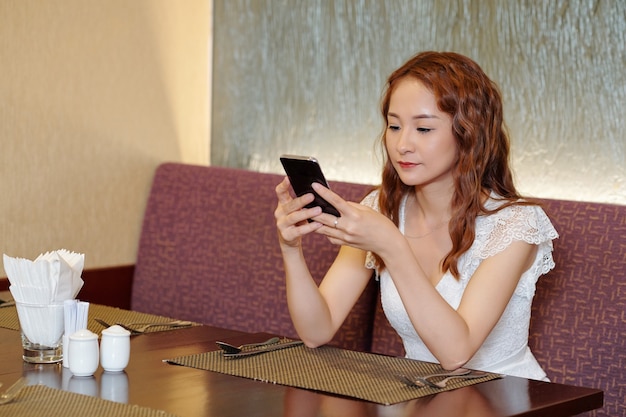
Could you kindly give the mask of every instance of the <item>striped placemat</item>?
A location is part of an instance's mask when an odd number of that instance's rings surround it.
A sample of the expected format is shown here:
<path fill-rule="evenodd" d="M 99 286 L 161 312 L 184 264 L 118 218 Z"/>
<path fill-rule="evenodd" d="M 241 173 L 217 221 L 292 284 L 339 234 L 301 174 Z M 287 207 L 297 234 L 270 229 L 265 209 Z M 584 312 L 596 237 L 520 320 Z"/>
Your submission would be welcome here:
<path fill-rule="evenodd" d="M 173 318 L 121 309 L 113 307 L 96 304 L 90 304 L 88 318 L 88 329 L 99 335 L 105 327 L 94 320 L 94 318 L 99 318 L 110 324 L 118 323 L 136 323 L 143 322 L 158 323 L 171 321 Z M 13 306 L 1 307 L 0 303 L 0 327 L 2 327 L 14 330 L 19 330 L 19 322 L 16 308 Z M 147 333 L 177 329 L 169 327 L 151 327 L 145 331 Z M 197 322 L 193 325 L 199 325 Z"/>
<path fill-rule="evenodd" d="M 4 416 L 19 417 L 43 416 L 50 417 L 177 417 L 167 412 L 134 405 L 124 404 L 94 397 L 60 390 L 41 385 L 24 387 L 12 402 L 0 406 L 0 414 Z"/>
<path fill-rule="evenodd" d="M 419 388 L 407 386 L 398 375 L 421 376 L 444 371 L 439 364 L 423 362 L 407 359 L 347 350 L 326 346 L 313 349 L 300 346 L 239 358 L 225 358 L 220 351 L 214 351 L 169 359 L 165 362 L 283 385 L 341 395 L 387 405 L 393 404 L 502 377 L 501 375 L 488 373 L 485 377 L 471 380 L 454 379 L 449 382 L 446 388 L 436 389 L 428 387 Z"/>

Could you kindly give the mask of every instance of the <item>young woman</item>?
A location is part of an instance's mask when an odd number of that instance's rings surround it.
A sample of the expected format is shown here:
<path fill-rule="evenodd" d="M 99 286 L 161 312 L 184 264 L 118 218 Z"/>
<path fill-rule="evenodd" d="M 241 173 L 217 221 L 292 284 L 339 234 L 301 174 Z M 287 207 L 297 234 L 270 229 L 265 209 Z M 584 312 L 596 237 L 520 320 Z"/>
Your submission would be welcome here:
<path fill-rule="evenodd" d="M 455 53 L 424 52 L 414 56 L 389 76 L 382 104 L 382 114 L 387 126 L 380 138 L 385 158 L 381 185 L 360 203 L 349 202 L 319 184 L 314 184 L 315 191 L 339 210 L 340 217 L 322 213 L 320 207 L 304 208 L 314 197 L 310 194 L 293 199 L 287 177 L 276 188 L 278 203 L 275 214 L 286 274 L 288 306 L 297 332 L 308 347 L 317 347 L 331 340 L 362 292 L 375 269 L 380 280 L 381 299 L 386 316 L 403 340 L 407 357 L 439 363 L 446 369 L 465 367 L 536 379 L 547 378 L 527 346 L 531 304 L 538 277 L 553 268 L 552 242 L 558 235 L 543 210 L 517 193 L 509 166 L 509 141 L 504 127 L 501 97 L 497 87 L 471 59 Z M 324 234 L 333 244 L 342 245 L 338 255 L 318 288 L 311 276 L 301 250 L 302 237 L 310 233 Z"/>

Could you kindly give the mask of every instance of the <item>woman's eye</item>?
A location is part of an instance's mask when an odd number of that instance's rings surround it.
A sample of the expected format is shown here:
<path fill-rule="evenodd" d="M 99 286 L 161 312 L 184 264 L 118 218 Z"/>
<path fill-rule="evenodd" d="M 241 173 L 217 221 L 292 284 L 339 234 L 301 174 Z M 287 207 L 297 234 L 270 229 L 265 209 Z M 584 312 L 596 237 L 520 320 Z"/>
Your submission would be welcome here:
<path fill-rule="evenodd" d="M 431 131 L 433 129 L 427 128 L 417 128 L 417 131 L 421 133 L 427 133 Z"/>
<path fill-rule="evenodd" d="M 399 126 L 395 125 L 388 125 L 388 129 L 393 131 L 397 131 L 401 128 Z"/>

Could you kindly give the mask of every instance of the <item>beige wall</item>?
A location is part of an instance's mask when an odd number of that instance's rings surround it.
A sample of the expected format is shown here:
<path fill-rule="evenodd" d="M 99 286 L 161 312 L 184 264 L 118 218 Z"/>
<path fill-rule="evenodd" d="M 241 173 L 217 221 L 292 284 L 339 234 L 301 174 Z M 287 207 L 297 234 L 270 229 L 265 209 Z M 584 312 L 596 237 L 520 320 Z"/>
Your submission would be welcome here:
<path fill-rule="evenodd" d="M 0 192 L 0 251 L 9 255 L 32 258 L 45 251 L 63 248 L 86 253 L 86 268 L 134 263 L 144 207 L 155 167 L 163 160 L 207 164 L 209 152 L 211 0 L 0 0 Z"/>

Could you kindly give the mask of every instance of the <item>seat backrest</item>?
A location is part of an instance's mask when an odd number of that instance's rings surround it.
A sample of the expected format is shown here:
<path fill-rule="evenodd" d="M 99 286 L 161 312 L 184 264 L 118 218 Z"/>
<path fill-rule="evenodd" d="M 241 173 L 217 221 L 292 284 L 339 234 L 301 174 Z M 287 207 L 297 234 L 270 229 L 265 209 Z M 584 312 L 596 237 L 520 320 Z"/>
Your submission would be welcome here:
<path fill-rule="evenodd" d="M 296 337 L 286 305 L 284 272 L 273 212 L 276 206 L 275 188 L 283 176 L 228 168 L 166 163 L 157 168 L 145 213 L 133 282 L 131 307 L 135 310 L 201 322 L 205 324 L 251 332 L 269 332 L 292 337 Z M 369 350 L 376 286 L 371 284 L 333 341 L 335 345 L 357 350 Z M 335 258 L 338 248 L 319 235 L 305 237 L 305 253 L 311 272 L 318 282 Z M 359 201 L 370 187 L 365 185 L 331 182 L 331 188 L 349 200 Z"/>
<path fill-rule="evenodd" d="M 539 279 L 532 309 L 529 343 L 532 350 L 552 381 L 602 389 L 605 393 L 605 408 L 591 412 L 597 416 L 625 415 L 626 382 L 626 206 L 558 200 L 544 200 L 546 210 L 561 236 L 554 243 L 555 269 Z M 372 352 L 399 356 L 405 353 L 400 339 L 388 322 L 378 303 L 374 324 L 372 346 Z"/>
<path fill-rule="evenodd" d="M 608 416 L 625 415 L 626 382 L 626 206 L 556 200 L 545 200 L 545 208 L 560 236 L 554 243 L 555 269 L 539 279 L 533 304 L 529 342 L 532 350 L 552 381 L 603 389 L 605 394 L 605 407 L 594 414 Z"/>
<path fill-rule="evenodd" d="M 379 297 L 377 301 L 372 332 L 372 343 L 371 352 L 376 353 L 401 357 L 405 356 L 405 351 L 400 337 L 388 321 L 383 310 Z"/>

